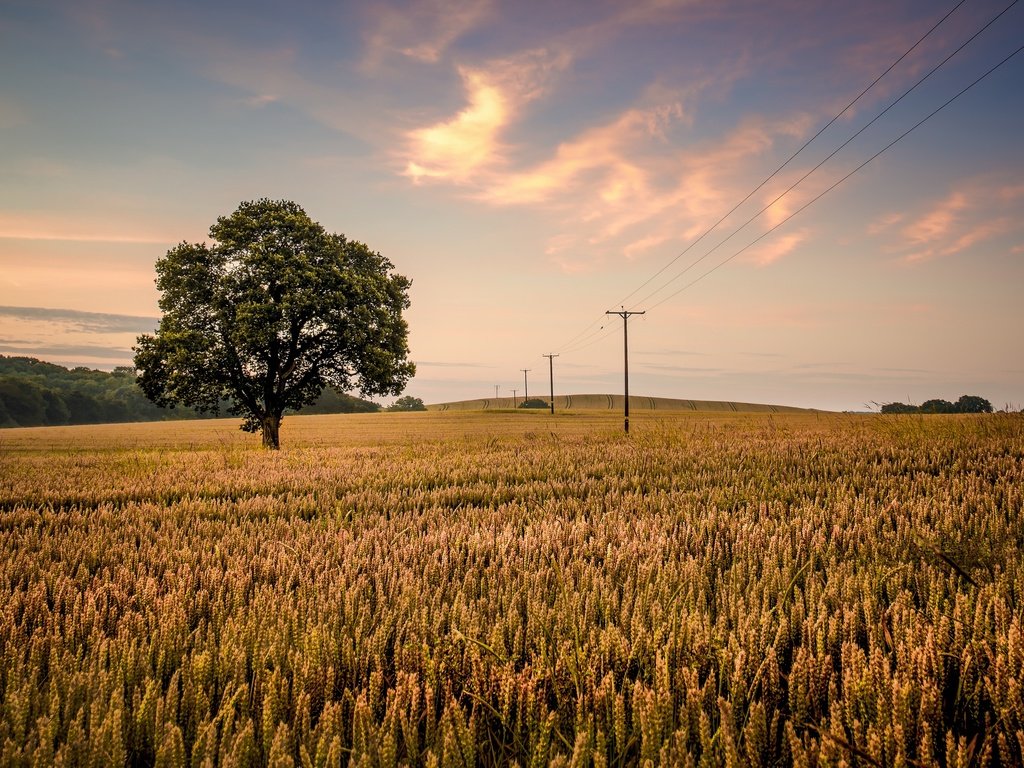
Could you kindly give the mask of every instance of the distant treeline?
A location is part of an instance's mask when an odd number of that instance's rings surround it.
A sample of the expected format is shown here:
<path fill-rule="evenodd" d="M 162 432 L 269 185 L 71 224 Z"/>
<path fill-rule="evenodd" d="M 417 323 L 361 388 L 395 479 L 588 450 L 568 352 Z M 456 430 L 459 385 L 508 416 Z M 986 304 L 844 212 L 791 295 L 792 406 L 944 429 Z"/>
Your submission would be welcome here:
<path fill-rule="evenodd" d="M 918 406 L 896 402 L 886 404 L 881 407 L 881 413 L 904 413 L 943 414 L 970 413 L 993 413 L 993 407 L 987 399 L 972 395 L 963 395 L 955 403 L 942 399 L 930 399 Z"/>
<path fill-rule="evenodd" d="M 180 419 L 210 418 L 209 414 L 198 414 L 191 409 L 180 407 L 172 409 L 159 408 L 146 398 L 136 383 L 134 370 L 129 367 L 119 367 L 107 372 L 80 367 L 71 369 L 27 357 L 9 357 L 0 355 L 0 427 L 43 426 Z M 321 414 L 332 413 L 374 412 L 380 409 L 375 403 L 326 389 L 316 404 L 303 409 L 303 413 Z"/>

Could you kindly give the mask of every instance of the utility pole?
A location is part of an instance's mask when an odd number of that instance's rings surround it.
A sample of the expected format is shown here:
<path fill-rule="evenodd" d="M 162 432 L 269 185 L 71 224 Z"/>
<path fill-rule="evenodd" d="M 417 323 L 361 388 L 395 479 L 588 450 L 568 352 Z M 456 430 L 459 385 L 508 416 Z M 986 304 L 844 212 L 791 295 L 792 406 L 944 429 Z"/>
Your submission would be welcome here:
<path fill-rule="evenodd" d="M 516 395 L 518 390 L 516 389 L 512 389 L 513 398 L 513 408 L 517 407 L 516 402 Z"/>
<path fill-rule="evenodd" d="M 524 401 L 529 400 L 528 393 L 528 387 L 527 374 L 531 369 L 520 369 L 524 374 Z"/>
<path fill-rule="evenodd" d="M 628 434 L 629 430 L 629 388 L 628 365 L 628 318 L 633 315 L 644 315 L 646 311 L 627 311 L 623 309 L 620 311 L 606 311 L 606 315 L 617 315 L 623 318 L 624 344 L 624 425 L 625 433 Z"/>
<path fill-rule="evenodd" d="M 499 386 L 497 383 L 495 386 L 495 400 L 499 399 L 498 398 L 499 390 Z"/>
<path fill-rule="evenodd" d="M 552 416 L 555 412 L 553 382 L 553 358 L 558 357 L 558 354 L 549 354 L 541 356 L 549 359 L 550 392 L 551 399 L 550 408 Z"/>

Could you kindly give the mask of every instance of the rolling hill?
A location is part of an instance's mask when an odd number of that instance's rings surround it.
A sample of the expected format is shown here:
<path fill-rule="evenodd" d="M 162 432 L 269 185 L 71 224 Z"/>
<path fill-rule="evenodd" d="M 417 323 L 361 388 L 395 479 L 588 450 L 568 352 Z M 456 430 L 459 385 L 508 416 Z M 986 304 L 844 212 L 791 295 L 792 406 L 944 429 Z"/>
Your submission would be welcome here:
<path fill-rule="evenodd" d="M 789 406 L 721 401 L 694 400 L 630 395 L 630 411 L 678 412 L 682 411 L 707 412 L 784 413 L 808 413 L 814 410 Z M 555 396 L 555 411 L 591 410 L 623 410 L 623 395 L 603 394 L 574 394 Z M 509 410 L 515 408 L 512 397 L 500 397 L 431 404 L 427 406 L 428 410 L 443 411 Z"/>

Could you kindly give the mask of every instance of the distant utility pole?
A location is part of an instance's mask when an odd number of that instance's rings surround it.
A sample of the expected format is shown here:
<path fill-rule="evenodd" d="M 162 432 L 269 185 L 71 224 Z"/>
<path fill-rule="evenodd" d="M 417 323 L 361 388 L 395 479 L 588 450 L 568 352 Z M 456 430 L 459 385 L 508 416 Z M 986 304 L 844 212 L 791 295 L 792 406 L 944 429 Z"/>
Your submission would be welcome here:
<path fill-rule="evenodd" d="M 605 311 L 609 315 L 617 315 L 623 318 L 624 344 L 624 425 L 625 433 L 628 434 L 629 430 L 629 388 L 628 365 L 628 318 L 633 315 L 644 315 L 646 311 L 627 311 L 623 309 L 620 311 Z"/>
<path fill-rule="evenodd" d="M 529 400 L 528 393 L 528 387 L 527 374 L 531 369 L 520 369 L 524 374 L 524 401 Z"/>
<path fill-rule="evenodd" d="M 516 395 L 518 390 L 516 389 L 512 389 L 513 397 L 513 408 L 517 407 L 516 404 Z"/>
<path fill-rule="evenodd" d="M 499 390 L 499 386 L 497 383 L 495 386 L 495 397 L 496 401 L 498 398 Z"/>
<path fill-rule="evenodd" d="M 558 357 L 558 354 L 547 354 L 542 356 L 549 359 L 550 392 L 551 399 L 550 408 L 551 414 L 553 415 L 555 411 L 553 381 L 553 358 Z"/>

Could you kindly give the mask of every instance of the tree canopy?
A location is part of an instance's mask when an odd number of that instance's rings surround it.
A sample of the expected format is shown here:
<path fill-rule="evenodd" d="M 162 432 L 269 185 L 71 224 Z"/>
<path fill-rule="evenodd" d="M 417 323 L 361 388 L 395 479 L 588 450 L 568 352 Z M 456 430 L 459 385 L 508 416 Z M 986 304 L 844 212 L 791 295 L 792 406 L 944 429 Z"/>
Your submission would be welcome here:
<path fill-rule="evenodd" d="M 974 395 L 963 395 L 955 403 L 942 399 L 930 399 L 917 406 L 897 402 L 884 404 L 881 408 L 881 413 L 894 414 L 920 413 L 935 414 L 972 413 L 993 413 L 993 407 L 987 399 Z"/>
<path fill-rule="evenodd" d="M 342 390 L 357 389 L 366 396 L 399 394 L 416 369 L 408 358 L 408 328 L 401 312 L 409 306 L 409 279 L 393 272 L 392 263 L 362 243 L 329 233 L 294 202 L 265 200 L 243 202 L 231 216 L 220 217 L 210 229 L 211 244 L 180 243 L 156 263 L 162 318 L 155 334 L 138 337 L 135 362 L 143 392 L 159 405 L 184 404 L 203 412 L 217 412 L 228 400 L 227 412 L 243 417 L 242 430 L 262 432 L 264 446 L 279 448 L 279 426 L 286 410 L 297 410 L 316 401 L 326 387 Z"/>
<path fill-rule="evenodd" d="M 0 427 L 37 426 L 160 420 L 172 418 L 195 418 L 197 414 L 183 407 L 170 412 L 158 408 L 144 396 L 137 386 L 133 369 L 116 368 L 112 373 L 81 367 L 71 369 L 29 357 L 9 357 L 0 355 Z"/>
<path fill-rule="evenodd" d="M 386 409 L 389 411 L 396 412 L 426 411 L 427 408 L 422 399 L 414 396 L 405 396 L 398 399 Z"/>

